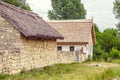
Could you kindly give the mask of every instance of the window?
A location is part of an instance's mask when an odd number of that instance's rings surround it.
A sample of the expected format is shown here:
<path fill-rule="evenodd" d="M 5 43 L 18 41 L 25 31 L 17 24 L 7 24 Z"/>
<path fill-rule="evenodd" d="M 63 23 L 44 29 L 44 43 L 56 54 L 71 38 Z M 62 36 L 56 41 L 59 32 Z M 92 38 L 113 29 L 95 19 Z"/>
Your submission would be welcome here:
<path fill-rule="evenodd" d="M 62 46 L 58 46 L 57 49 L 58 51 L 62 51 Z"/>
<path fill-rule="evenodd" d="M 74 50 L 74 46 L 70 46 L 69 50 L 70 48 L 70 52 L 73 52 Z"/>

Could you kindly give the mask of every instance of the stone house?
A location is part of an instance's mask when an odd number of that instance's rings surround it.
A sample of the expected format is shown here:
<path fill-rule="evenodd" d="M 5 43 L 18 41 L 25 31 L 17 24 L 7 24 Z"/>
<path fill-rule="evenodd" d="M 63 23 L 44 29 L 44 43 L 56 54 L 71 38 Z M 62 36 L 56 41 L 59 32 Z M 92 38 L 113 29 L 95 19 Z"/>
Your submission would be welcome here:
<path fill-rule="evenodd" d="M 56 39 L 63 39 L 63 36 L 56 31 L 56 30 L 51 27 L 40 17 L 36 14 L 35 13 L 24 10 L 9 4 L 8 3 L 0 2 L 0 73 L 7 73 L 12 74 L 19 73 L 23 68 L 26 70 L 43 67 L 49 65 L 51 65 L 57 63 L 56 44 Z"/>
<path fill-rule="evenodd" d="M 84 19 L 80 20 L 53 20 L 47 21 L 49 24 L 50 25 L 65 37 L 64 38 L 63 40 L 57 40 L 57 47 L 58 51 L 64 51 L 71 52 L 75 52 L 76 57 L 78 61 L 83 61 L 87 59 L 90 54 L 91 58 L 93 54 L 93 46 L 96 42 L 94 27 L 93 20 L 91 19 Z M 81 60 L 79 59 L 84 58 Z M 79 55 L 80 54 L 82 55 Z"/>

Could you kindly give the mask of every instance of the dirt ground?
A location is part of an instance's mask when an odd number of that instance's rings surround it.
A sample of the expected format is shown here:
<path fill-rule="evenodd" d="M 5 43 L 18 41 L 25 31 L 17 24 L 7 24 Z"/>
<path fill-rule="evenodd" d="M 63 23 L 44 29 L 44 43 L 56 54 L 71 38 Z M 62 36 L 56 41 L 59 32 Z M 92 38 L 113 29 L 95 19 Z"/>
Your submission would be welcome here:
<path fill-rule="evenodd" d="M 87 65 L 91 66 L 104 67 L 108 68 L 109 67 L 120 67 L 120 64 L 115 63 L 111 63 L 101 62 L 94 62 L 90 63 Z"/>

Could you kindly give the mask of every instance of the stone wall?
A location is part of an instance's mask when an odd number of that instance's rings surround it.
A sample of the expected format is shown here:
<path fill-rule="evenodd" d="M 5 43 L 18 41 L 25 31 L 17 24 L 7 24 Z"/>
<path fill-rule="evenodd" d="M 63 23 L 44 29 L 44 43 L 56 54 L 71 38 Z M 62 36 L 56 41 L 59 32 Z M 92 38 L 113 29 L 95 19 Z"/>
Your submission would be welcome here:
<path fill-rule="evenodd" d="M 71 52 L 59 51 L 57 53 L 57 62 L 60 63 L 71 63 L 75 62 L 75 55 L 73 51 L 73 53 Z"/>
<path fill-rule="evenodd" d="M 23 38 L 22 34 L 18 31 L 9 23 L 3 18 L 0 15 L 0 73 L 9 74 L 15 74 L 21 72 L 23 69 L 28 70 L 36 68 L 40 68 L 45 66 L 52 65 L 58 63 L 71 63 L 75 61 L 74 55 L 73 53 L 63 52 L 58 52 L 58 54 L 56 48 L 57 44 L 56 41 L 48 40 L 27 40 L 24 36 Z"/>
<path fill-rule="evenodd" d="M 11 25 L 6 20 L 0 16 L 0 72 L 4 73 L 8 73 L 12 74 L 13 72 L 13 74 L 19 72 L 20 72 L 21 62 L 20 63 L 21 59 L 21 51 L 23 48 L 22 42 L 20 41 L 22 41 L 20 36 L 22 35 Z"/>
<path fill-rule="evenodd" d="M 23 39 L 23 43 L 22 41 L 24 48 L 22 51 L 22 56 L 24 56 L 23 58 L 23 62 L 21 63 L 25 63 L 23 65 L 25 69 L 29 69 L 27 70 L 31 69 L 43 67 L 49 65 L 51 65 L 57 63 L 57 56 L 56 52 L 57 54 L 56 49 L 56 41 L 46 41 L 32 40 L 27 40 Z"/>
<path fill-rule="evenodd" d="M 0 64 L 1 68 L 0 66 L 0 72 L 6 74 L 10 73 L 8 74 L 14 74 L 20 72 L 22 70 L 21 65 L 21 61 L 20 54 L 18 53 L 11 53 L 5 52 L 7 53 L 0 54 L 1 58 L 0 59 Z"/>
<path fill-rule="evenodd" d="M 38 68 L 54 64 L 58 63 L 57 62 L 57 56 L 56 52 L 57 53 L 55 49 L 56 45 L 56 42 L 54 41 L 33 41 L 29 40 L 27 41 L 23 40 L 23 46 L 24 48 L 20 50 L 20 54 L 18 51 L 14 52 L 16 51 L 12 52 L 13 51 L 9 52 L 9 50 L 6 50 L 6 52 L 1 52 L 0 55 L 0 72 L 7 74 L 9 73 L 10 74 L 15 74 L 21 72 L 23 69 L 28 70 L 36 68 Z"/>
<path fill-rule="evenodd" d="M 57 58 L 56 45 L 56 41 L 50 40 L 27 40 L 24 36 L 23 38 L 22 34 L 18 31 L 8 22 L 2 17 L 0 15 L 0 73 L 4 73 L 7 74 L 5 73 L 14 74 L 18 73 L 23 69 L 28 70 L 36 68 L 38 68 L 54 64 L 58 63 L 57 62 Z"/>
<path fill-rule="evenodd" d="M 81 51 L 72 52 L 62 51 L 58 51 L 57 54 L 57 63 L 67 63 L 80 62 L 84 62 L 86 59 L 86 54 L 81 52 Z"/>

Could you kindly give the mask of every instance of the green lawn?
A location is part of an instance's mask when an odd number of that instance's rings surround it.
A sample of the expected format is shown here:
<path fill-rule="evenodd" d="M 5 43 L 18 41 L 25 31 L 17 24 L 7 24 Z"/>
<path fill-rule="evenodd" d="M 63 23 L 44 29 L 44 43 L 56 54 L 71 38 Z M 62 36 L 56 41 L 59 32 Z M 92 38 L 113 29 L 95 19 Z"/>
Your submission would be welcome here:
<path fill-rule="evenodd" d="M 120 76 L 120 68 L 118 67 L 107 68 L 103 67 L 90 66 L 89 63 L 80 64 L 78 63 L 73 63 L 71 64 L 58 64 L 53 66 L 47 67 L 46 67 L 42 70 L 33 70 L 30 72 L 25 72 L 23 71 L 22 73 L 15 75 L 2 75 L 0 76 L 0 80 L 113 80 L 113 78 L 118 77 Z"/>

